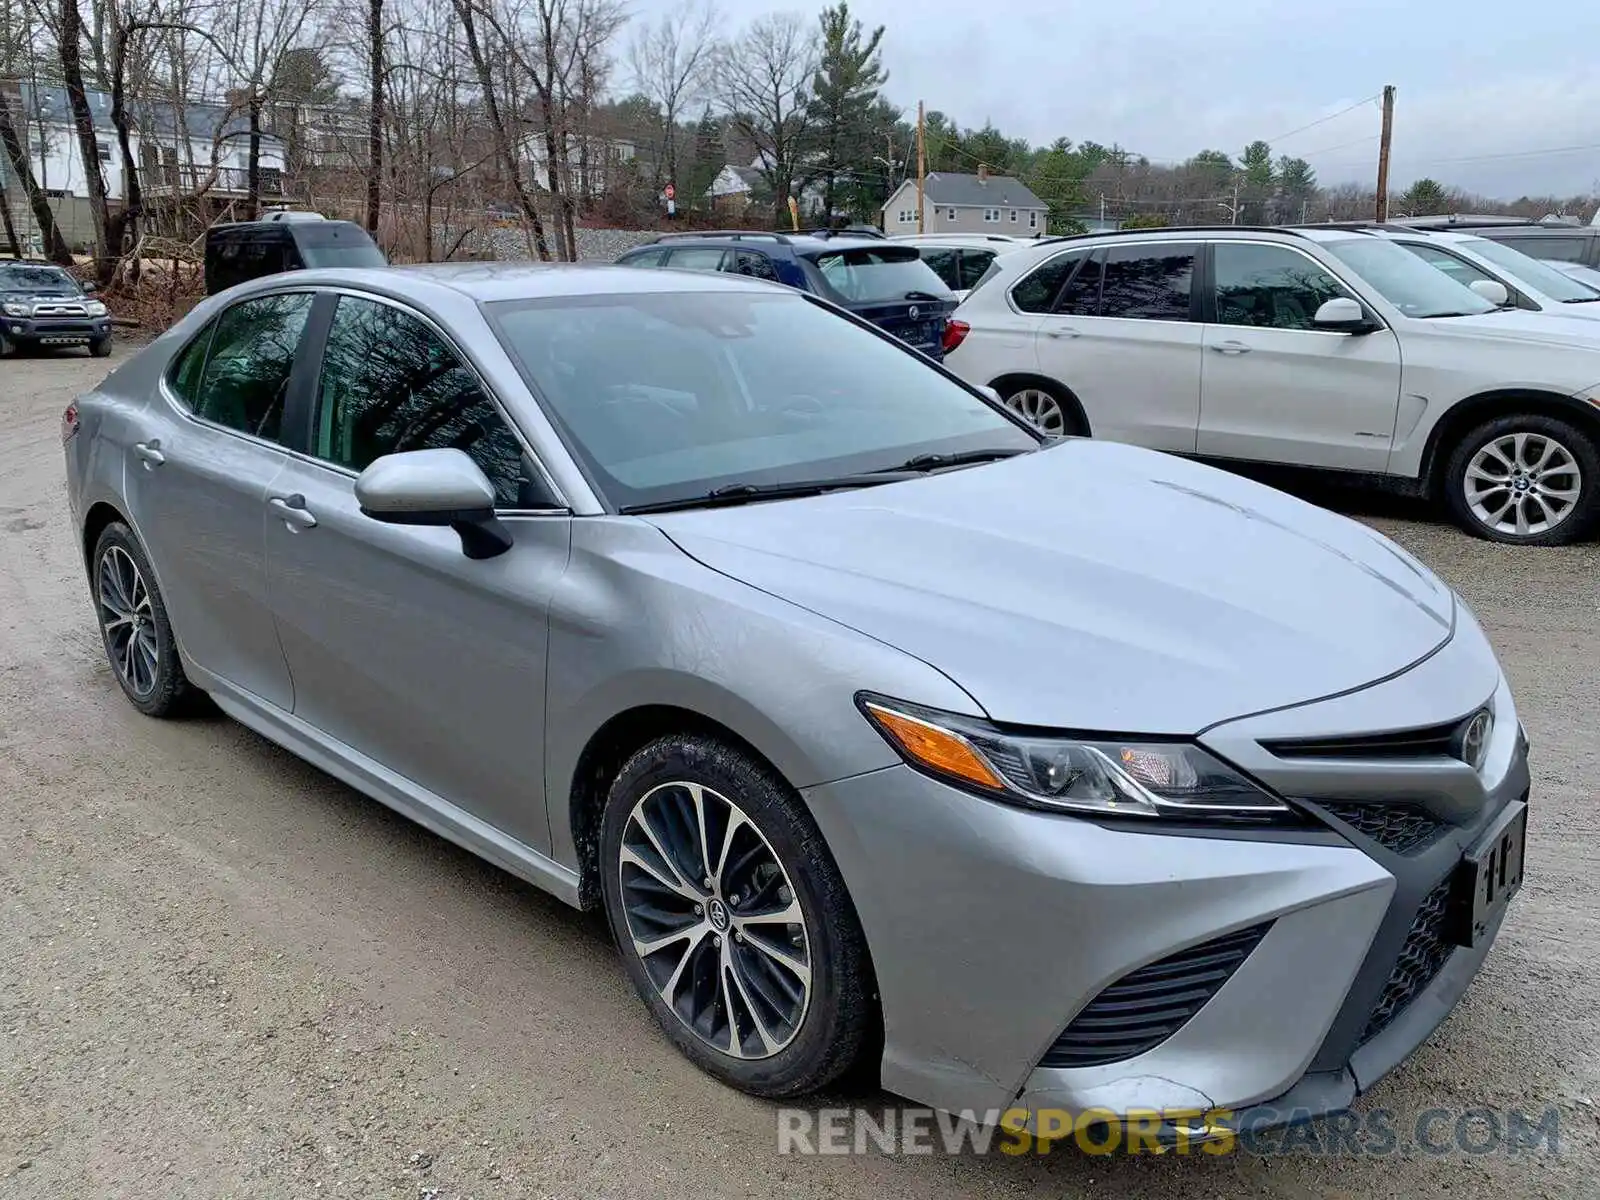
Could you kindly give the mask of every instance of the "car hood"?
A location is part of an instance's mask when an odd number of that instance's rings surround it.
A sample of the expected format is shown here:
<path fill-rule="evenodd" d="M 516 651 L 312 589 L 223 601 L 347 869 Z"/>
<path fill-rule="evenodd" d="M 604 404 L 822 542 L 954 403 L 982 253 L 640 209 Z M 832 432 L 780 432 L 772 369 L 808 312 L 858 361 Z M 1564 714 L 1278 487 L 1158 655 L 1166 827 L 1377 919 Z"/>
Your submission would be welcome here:
<path fill-rule="evenodd" d="M 1428 329 L 1463 336 L 1562 346 L 1583 352 L 1600 352 L 1600 328 L 1590 314 L 1516 310 L 1497 310 L 1492 312 L 1461 317 L 1419 319 Z"/>
<path fill-rule="evenodd" d="M 656 515 L 650 518 L 686 553 L 709 567 L 923 659 L 961 685 L 995 721 L 1155 734 L 1193 734 L 1216 722 L 1354 689 L 1399 672 L 1448 641 L 1454 626 L 1454 596 L 1438 579 L 1387 540 L 1363 526 L 1258 484 L 1171 456 L 1111 443 L 1072 440 L 1019 458 L 905 482 L 808 498 Z"/>

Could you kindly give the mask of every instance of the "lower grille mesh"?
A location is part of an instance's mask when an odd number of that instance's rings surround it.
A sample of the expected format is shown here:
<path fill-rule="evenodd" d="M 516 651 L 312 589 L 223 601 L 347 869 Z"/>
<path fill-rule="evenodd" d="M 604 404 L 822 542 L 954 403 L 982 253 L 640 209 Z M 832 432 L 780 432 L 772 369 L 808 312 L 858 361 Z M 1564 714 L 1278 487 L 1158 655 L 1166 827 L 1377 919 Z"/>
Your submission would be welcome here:
<path fill-rule="evenodd" d="M 1331 815 L 1351 826 L 1359 833 L 1395 853 L 1412 854 L 1431 844 L 1446 828 L 1445 824 L 1422 809 L 1409 805 L 1372 804 L 1320 801 L 1320 806 Z"/>
<path fill-rule="evenodd" d="M 1435 978 L 1456 949 L 1446 938 L 1446 925 L 1451 889 L 1451 877 L 1447 876 L 1423 900 L 1412 922 L 1398 959 L 1381 993 L 1359 1041 L 1364 1043 L 1387 1027 Z"/>
<path fill-rule="evenodd" d="M 1154 1048 L 1180 1029 L 1219 990 L 1260 942 L 1272 923 L 1266 922 L 1189 948 L 1131 972 L 1102 990 L 1072 1021 L 1041 1060 L 1041 1067 L 1080 1067 L 1100 1065 L 1128 1059 Z"/>

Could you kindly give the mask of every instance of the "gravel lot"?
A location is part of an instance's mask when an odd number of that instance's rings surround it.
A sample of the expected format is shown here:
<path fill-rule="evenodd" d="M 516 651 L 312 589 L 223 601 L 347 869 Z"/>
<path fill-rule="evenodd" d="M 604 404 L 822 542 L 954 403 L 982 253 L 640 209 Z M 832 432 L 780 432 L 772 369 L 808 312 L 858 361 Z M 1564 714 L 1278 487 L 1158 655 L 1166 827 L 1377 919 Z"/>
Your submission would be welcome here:
<path fill-rule="evenodd" d="M 1599 1098 L 1596 778 L 1600 767 L 1600 545 L 1518 552 L 1470 540 L 1413 506 L 1363 501 L 1356 514 L 1403 542 L 1466 594 L 1503 656 L 1534 744 L 1535 806 L 1528 881 L 1477 986 L 1421 1053 L 1364 1100 L 1408 1122 L 1428 1108 L 1560 1109 L 1559 1152 L 1332 1157 L 1093 1158 L 1059 1149 L 1048 1157 L 780 1157 L 772 1107 L 718 1087 L 669 1049 L 630 990 L 599 925 L 439 840 L 221 717 L 169 724 L 142 719 L 121 698 L 103 660 L 65 508 L 57 419 L 67 400 L 102 376 L 106 363 L 64 356 L 0 364 L 0 1005 L 0 1196 L 501 1197 L 969 1197 L 1438 1198 L 1594 1197 L 1600 1172 Z M 882 1106 L 889 1098 L 865 1092 L 844 1101 Z"/>

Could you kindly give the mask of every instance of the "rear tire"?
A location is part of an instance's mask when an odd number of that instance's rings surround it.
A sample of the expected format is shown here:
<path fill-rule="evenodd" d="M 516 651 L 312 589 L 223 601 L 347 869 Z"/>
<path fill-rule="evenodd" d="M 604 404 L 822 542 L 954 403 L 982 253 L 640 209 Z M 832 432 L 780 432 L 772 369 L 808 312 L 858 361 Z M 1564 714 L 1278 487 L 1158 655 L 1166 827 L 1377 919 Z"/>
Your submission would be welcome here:
<path fill-rule="evenodd" d="M 129 526 L 116 520 L 102 531 L 91 558 L 90 580 L 102 640 L 112 672 L 129 701 L 144 715 L 162 719 L 188 712 L 197 694 L 185 675 L 167 613 L 146 554 Z"/>
<path fill-rule="evenodd" d="M 1507 544 L 1541 546 L 1564 545 L 1584 537 L 1600 517 L 1600 452 L 1590 434 L 1563 419 L 1535 413 L 1501 417 L 1474 428 L 1459 441 L 1447 460 L 1443 485 L 1444 496 L 1458 525 L 1476 536 Z"/>
<path fill-rule="evenodd" d="M 629 976 L 661 1028 L 684 1055 L 714 1077 L 752 1095 L 776 1099 L 811 1093 L 840 1079 L 860 1060 L 875 1025 L 872 976 L 864 937 L 838 869 L 802 801 L 771 769 L 744 751 L 714 738 L 687 734 L 662 737 L 633 754 L 610 787 L 601 828 L 601 885 L 608 919 Z"/>

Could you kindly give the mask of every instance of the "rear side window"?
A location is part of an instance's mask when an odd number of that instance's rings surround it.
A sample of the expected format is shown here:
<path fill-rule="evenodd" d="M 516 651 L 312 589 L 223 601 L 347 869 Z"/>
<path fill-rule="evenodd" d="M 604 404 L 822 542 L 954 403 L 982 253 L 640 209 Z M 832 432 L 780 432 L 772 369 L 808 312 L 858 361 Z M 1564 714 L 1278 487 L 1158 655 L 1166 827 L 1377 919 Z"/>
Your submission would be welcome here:
<path fill-rule="evenodd" d="M 958 252 L 952 249 L 925 249 L 921 251 L 921 259 L 949 288 L 958 289 L 963 286 L 960 281 L 960 268 Z"/>
<path fill-rule="evenodd" d="M 1088 255 L 1087 251 L 1064 253 L 1049 260 L 1024 278 L 1012 290 L 1011 295 L 1016 306 L 1024 312 L 1047 313 L 1061 287 Z"/>
<path fill-rule="evenodd" d="M 1090 257 L 1059 293 L 1053 311 L 1056 315 L 1075 316 L 1092 316 L 1098 314 L 1103 276 L 1104 254 L 1095 254 Z"/>
<path fill-rule="evenodd" d="M 985 274 L 997 255 L 993 250 L 960 250 L 958 276 L 955 284 L 951 285 L 958 290 L 972 289 Z"/>
<path fill-rule="evenodd" d="M 268 440 L 277 441 L 293 364 L 312 305 L 310 293 L 287 293 L 256 298 L 233 305 L 218 318 L 203 371 L 195 411 L 199 416 L 225 427 Z"/>
<path fill-rule="evenodd" d="M 1162 244 L 1158 245 L 1112 247 L 1105 256 L 1099 316 L 1130 319 L 1188 321 L 1191 313 L 1191 292 L 1197 248 L 1191 244 Z"/>

